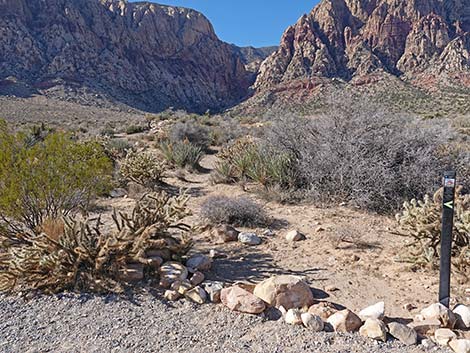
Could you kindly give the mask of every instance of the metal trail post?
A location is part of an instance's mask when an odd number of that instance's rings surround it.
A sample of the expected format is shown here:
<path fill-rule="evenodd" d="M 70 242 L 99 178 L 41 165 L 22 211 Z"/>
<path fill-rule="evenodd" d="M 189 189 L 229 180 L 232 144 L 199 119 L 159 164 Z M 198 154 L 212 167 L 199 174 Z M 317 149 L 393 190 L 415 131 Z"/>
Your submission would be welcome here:
<path fill-rule="evenodd" d="M 440 268 L 440 277 L 439 298 L 439 302 L 447 307 L 450 305 L 450 288 L 451 266 L 452 235 L 454 214 L 454 204 L 456 180 L 456 171 L 449 171 L 444 173 L 444 180 L 442 223 L 441 245 Z"/>

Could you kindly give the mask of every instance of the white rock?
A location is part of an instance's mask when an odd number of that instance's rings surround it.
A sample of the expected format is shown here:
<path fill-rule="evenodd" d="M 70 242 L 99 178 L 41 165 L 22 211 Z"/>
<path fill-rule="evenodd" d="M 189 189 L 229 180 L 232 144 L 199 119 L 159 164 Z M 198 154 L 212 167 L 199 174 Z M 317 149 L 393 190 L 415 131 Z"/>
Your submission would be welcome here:
<path fill-rule="evenodd" d="M 460 304 L 455 307 L 453 311 L 457 316 L 460 325 L 464 327 L 461 328 L 467 329 L 470 328 L 470 309 L 468 306 L 462 305 Z"/>
<path fill-rule="evenodd" d="M 418 337 L 417 332 L 413 329 L 405 325 L 396 322 L 392 322 L 388 324 L 388 330 L 391 336 L 397 339 L 401 342 L 406 345 L 413 345 L 417 344 L 417 341 Z"/>
<path fill-rule="evenodd" d="M 443 346 L 447 346 L 450 341 L 457 338 L 457 336 L 452 330 L 445 328 L 440 328 L 442 329 L 437 329 L 434 335 L 434 338 L 437 343 Z"/>
<path fill-rule="evenodd" d="M 186 267 L 180 263 L 178 262 L 166 262 L 161 266 L 159 270 L 161 279 L 168 281 L 170 284 L 178 280 L 185 280 L 188 276 L 188 271 Z"/>
<path fill-rule="evenodd" d="M 210 270 L 210 269 L 212 265 L 212 259 L 204 255 L 199 254 L 191 257 L 187 260 L 186 265 L 188 267 L 195 270 L 204 271 Z"/>
<path fill-rule="evenodd" d="M 285 237 L 287 241 L 291 242 L 295 242 L 303 240 L 307 239 L 306 238 L 302 233 L 297 230 L 292 230 L 287 233 Z"/>
<path fill-rule="evenodd" d="M 380 302 L 376 304 L 368 307 L 360 311 L 358 315 L 361 319 L 361 320 L 365 321 L 370 318 L 373 319 L 379 319 L 379 320 L 383 319 L 385 312 L 385 304 L 384 302 Z"/>
<path fill-rule="evenodd" d="M 435 303 L 426 308 L 421 311 L 421 315 L 423 316 L 425 320 L 431 320 L 436 319 L 441 322 L 442 327 L 450 328 L 454 328 L 457 320 L 456 316 L 453 312 L 443 305 L 439 303 Z"/>
<path fill-rule="evenodd" d="M 208 294 L 209 296 L 209 300 L 213 303 L 218 303 L 221 301 L 220 297 L 222 289 L 224 288 L 224 284 L 223 282 L 211 281 L 207 281 L 202 283 L 202 286 Z"/>
<path fill-rule="evenodd" d="M 421 341 L 421 345 L 426 349 L 432 349 L 432 348 L 436 347 L 436 345 L 432 340 L 428 339 L 424 339 Z"/>
<path fill-rule="evenodd" d="M 298 309 L 289 309 L 286 314 L 285 317 L 286 324 L 287 323 L 293 325 L 300 325 L 304 322 L 302 322 L 301 313 Z"/>
<path fill-rule="evenodd" d="M 303 313 L 302 312 L 301 317 L 302 322 L 306 328 L 308 328 L 314 332 L 319 332 L 323 330 L 324 328 L 324 324 L 322 320 L 319 316 L 313 315 L 309 313 Z"/>
<path fill-rule="evenodd" d="M 470 353 L 470 340 L 468 339 L 457 339 L 449 342 L 449 345 L 455 353 Z"/>
<path fill-rule="evenodd" d="M 376 319 L 368 318 L 360 329 L 359 332 L 362 336 L 377 340 L 380 340 L 386 343 L 387 329 L 384 323 L 380 320 Z"/>
<path fill-rule="evenodd" d="M 260 245 L 262 241 L 260 237 L 258 237 L 255 233 L 241 232 L 238 236 L 238 238 L 239 242 L 240 242 L 247 245 Z"/>
<path fill-rule="evenodd" d="M 198 286 L 190 290 L 185 293 L 185 297 L 186 297 L 199 304 L 204 304 L 207 300 L 207 294 L 204 289 Z"/>

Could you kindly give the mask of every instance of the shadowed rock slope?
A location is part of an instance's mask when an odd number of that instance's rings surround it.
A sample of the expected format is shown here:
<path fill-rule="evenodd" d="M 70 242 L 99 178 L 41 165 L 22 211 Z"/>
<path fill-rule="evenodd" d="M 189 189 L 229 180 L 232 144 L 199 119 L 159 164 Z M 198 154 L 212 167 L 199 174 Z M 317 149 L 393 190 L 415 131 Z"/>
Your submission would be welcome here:
<path fill-rule="evenodd" d="M 218 39 L 209 21 L 201 14 L 193 10 L 141 2 L 135 3 L 113 0 L 0 0 L 0 92 L 20 82 L 30 86 L 31 91 L 62 99 L 101 99 L 117 102 L 143 110 L 157 111 L 172 107 L 201 112 L 208 109 L 217 110 L 231 106 L 247 95 L 250 79 L 239 56 L 231 46 Z"/>

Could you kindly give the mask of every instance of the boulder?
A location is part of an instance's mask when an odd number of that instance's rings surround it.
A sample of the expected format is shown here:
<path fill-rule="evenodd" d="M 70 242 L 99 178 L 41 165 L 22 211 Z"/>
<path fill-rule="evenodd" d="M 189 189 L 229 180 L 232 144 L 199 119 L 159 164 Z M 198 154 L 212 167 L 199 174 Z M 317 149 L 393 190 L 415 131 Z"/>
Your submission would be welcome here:
<path fill-rule="evenodd" d="M 258 237 L 255 233 L 243 232 L 238 235 L 238 241 L 244 244 L 249 245 L 260 245 L 262 241 L 260 237 Z"/>
<path fill-rule="evenodd" d="M 221 292 L 224 287 L 224 283 L 220 282 L 212 281 L 207 281 L 202 283 L 202 286 L 208 294 L 209 298 L 209 300 L 213 303 L 218 303 L 221 301 L 220 298 Z"/>
<path fill-rule="evenodd" d="M 302 325 L 303 321 L 302 323 L 301 312 L 297 309 L 289 309 L 285 315 L 285 320 L 287 324 L 296 325 Z"/>
<path fill-rule="evenodd" d="M 454 328 L 457 321 L 456 315 L 449 309 L 443 305 L 439 303 L 435 303 L 426 308 L 420 311 L 425 320 L 433 320 L 438 319 L 441 323 L 442 327 L 447 328 Z"/>
<path fill-rule="evenodd" d="M 440 328 L 435 331 L 434 338 L 435 340 L 439 345 L 446 346 L 448 345 L 450 341 L 457 338 L 457 335 L 451 330 L 447 328 Z"/>
<path fill-rule="evenodd" d="M 312 305 L 314 301 L 313 295 L 309 286 L 299 277 L 290 275 L 281 275 L 272 277 L 257 284 L 254 290 L 254 295 L 260 298 L 270 305 L 276 307 L 283 306 L 287 309 L 295 308 L 308 307 Z"/>
<path fill-rule="evenodd" d="M 160 267 L 159 271 L 161 280 L 169 282 L 170 284 L 178 280 L 183 280 L 187 279 L 188 275 L 188 271 L 185 266 L 178 262 L 166 262 Z"/>
<path fill-rule="evenodd" d="M 384 318 L 385 310 L 385 304 L 384 302 L 380 302 L 376 304 L 368 307 L 360 311 L 358 315 L 361 319 L 361 320 L 365 321 L 370 318 L 373 319 L 377 319 L 381 320 Z"/>
<path fill-rule="evenodd" d="M 305 235 L 304 235 L 300 232 L 297 230 L 292 230 L 287 233 L 285 237 L 287 241 L 292 242 L 294 242 L 304 240 L 306 239 Z"/>
<path fill-rule="evenodd" d="M 326 302 L 321 302 L 311 306 L 308 310 L 309 313 L 313 315 L 319 316 L 323 321 L 325 321 L 331 316 L 338 311 L 333 304 Z"/>
<path fill-rule="evenodd" d="M 187 280 L 177 280 L 171 284 L 171 289 L 176 291 L 181 295 L 185 295 L 186 292 L 193 288 L 193 285 Z"/>
<path fill-rule="evenodd" d="M 199 271 L 209 271 L 212 265 L 212 259 L 204 255 L 199 254 L 191 257 L 186 261 L 186 266 L 192 269 Z"/>
<path fill-rule="evenodd" d="M 327 319 L 327 323 L 328 323 L 333 327 L 334 331 L 339 332 L 355 332 L 361 327 L 362 323 L 361 319 L 355 314 L 351 310 L 345 309 L 334 314 Z"/>
<path fill-rule="evenodd" d="M 392 337 L 396 338 L 398 340 L 404 344 L 409 346 L 412 345 L 416 345 L 417 343 L 418 337 L 417 332 L 413 329 L 405 325 L 396 322 L 392 322 L 388 324 L 388 331 Z"/>
<path fill-rule="evenodd" d="M 453 313 L 457 316 L 459 329 L 460 328 L 465 329 L 469 329 L 470 327 L 470 310 L 469 306 L 461 305 L 462 304 L 458 305 L 454 308 Z"/>
<path fill-rule="evenodd" d="M 301 315 L 301 319 L 304 326 L 314 332 L 319 332 L 323 330 L 324 328 L 324 323 L 322 319 L 318 316 L 307 312 L 308 313 L 302 313 Z"/>
<path fill-rule="evenodd" d="M 362 336 L 377 340 L 382 340 L 380 341 L 386 342 L 387 333 L 387 329 L 385 325 L 380 319 L 367 318 L 363 326 L 360 327 L 359 332 Z"/>
<path fill-rule="evenodd" d="M 449 347 L 456 353 L 470 353 L 470 340 L 468 339 L 455 339 L 449 342 Z"/>
<path fill-rule="evenodd" d="M 217 237 L 218 238 L 222 241 L 226 243 L 229 242 L 237 241 L 238 240 L 238 236 L 240 232 L 231 226 L 227 225 L 221 225 L 215 229 L 215 233 Z"/>
<path fill-rule="evenodd" d="M 266 305 L 264 301 L 259 298 L 248 291 L 238 286 L 234 286 L 222 289 L 220 297 L 223 304 L 233 311 L 237 311 L 245 313 L 254 314 L 258 314 L 262 312 L 266 309 Z"/>
<path fill-rule="evenodd" d="M 188 291 L 185 293 L 185 297 L 186 297 L 199 304 L 204 304 L 207 300 L 207 294 L 204 289 L 198 286 L 197 286 L 192 289 Z"/>

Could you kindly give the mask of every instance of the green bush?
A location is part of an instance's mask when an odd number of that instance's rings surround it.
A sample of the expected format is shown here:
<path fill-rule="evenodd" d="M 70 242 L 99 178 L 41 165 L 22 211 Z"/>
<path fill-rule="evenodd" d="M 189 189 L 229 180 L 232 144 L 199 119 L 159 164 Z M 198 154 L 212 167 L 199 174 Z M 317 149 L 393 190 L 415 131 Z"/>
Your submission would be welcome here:
<path fill-rule="evenodd" d="M 126 128 L 126 134 L 130 135 L 134 134 L 141 133 L 147 130 L 149 128 L 146 126 L 135 125 L 131 125 Z"/>
<path fill-rule="evenodd" d="M 170 163 L 178 167 L 182 168 L 186 168 L 197 169 L 200 167 L 199 163 L 203 155 L 202 148 L 194 145 L 187 141 L 183 142 L 173 142 L 166 141 L 160 144 L 160 148 L 166 160 Z"/>
<path fill-rule="evenodd" d="M 91 199 L 97 195 L 108 192 L 111 186 L 112 163 L 105 153 L 101 145 L 96 142 L 75 142 L 69 134 L 56 132 L 50 134 L 30 147 L 27 143 L 25 135 L 20 133 L 16 134 L 9 132 L 6 123 L 0 121 L 0 220 L 10 228 L 17 222 L 23 222 L 29 229 L 34 230 L 46 219 L 54 219 L 82 208 L 87 208 Z"/>

